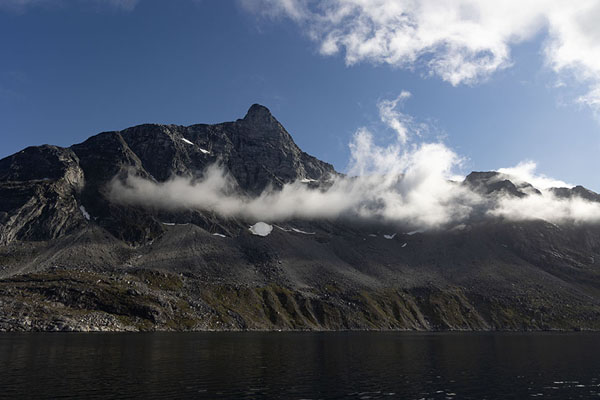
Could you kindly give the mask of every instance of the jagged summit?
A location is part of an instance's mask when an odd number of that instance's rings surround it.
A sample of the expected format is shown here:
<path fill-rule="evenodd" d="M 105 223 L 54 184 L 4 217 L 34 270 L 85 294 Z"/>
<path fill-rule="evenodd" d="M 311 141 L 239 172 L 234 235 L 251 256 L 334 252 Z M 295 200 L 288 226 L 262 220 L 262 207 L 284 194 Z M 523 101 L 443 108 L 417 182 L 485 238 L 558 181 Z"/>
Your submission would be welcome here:
<path fill-rule="evenodd" d="M 238 133 L 242 135 L 262 140 L 265 139 L 275 146 L 284 147 L 297 147 L 291 136 L 277 119 L 273 116 L 268 108 L 259 104 L 253 104 L 249 109 L 243 119 L 238 119 L 234 124 L 239 128 Z"/>
<path fill-rule="evenodd" d="M 518 197 L 524 197 L 531 194 L 541 194 L 541 192 L 530 184 L 526 182 L 520 182 L 512 177 L 496 171 L 479 172 L 475 171 L 470 173 L 465 179 L 463 183 L 476 191 L 487 195 L 494 193 L 506 194 Z"/>
<path fill-rule="evenodd" d="M 273 116 L 268 108 L 262 105 L 255 103 L 249 108 L 244 118 L 243 119 L 244 121 L 259 124 L 269 124 L 277 121 Z"/>

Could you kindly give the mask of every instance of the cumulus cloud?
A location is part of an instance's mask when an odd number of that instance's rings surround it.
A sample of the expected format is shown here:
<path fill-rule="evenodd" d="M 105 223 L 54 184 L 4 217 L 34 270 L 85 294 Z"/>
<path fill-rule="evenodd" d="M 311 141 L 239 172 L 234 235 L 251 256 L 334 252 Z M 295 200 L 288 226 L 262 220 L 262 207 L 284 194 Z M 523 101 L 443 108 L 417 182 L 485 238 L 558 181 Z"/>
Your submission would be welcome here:
<path fill-rule="evenodd" d="M 318 45 L 321 53 L 327 55 L 342 53 L 348 65 L 364 62 L 389 65 L 402 68 L 420 68 L 428 74 L 436 75 L 453 85 L 479 82 L 497 71 L 511 66 L 511 46 L 531 39 L 541 32 L 547 34 L 543 52 L 547 65 L 561 76 L 568 74 L 590 89 L 577 99 L 581 103 L 600 110 L 600 0 L 565 1 L 561 0 L 505 0 L 501 1 L 471 0 L 445 1 L 441 0 L 330 0 L 325 2 L 310 0 L 253 0 L 251 9 L 259 13 L 288 17 L 297 22 Z"/>
<path fill-rule="evenodd" d="M 515 167 L 499 169 L 500 175 L 491 184 L 508 178 L 518 186 L 528 181 L 542 191 L 528 190 L 529 196 L 516 197 L 504 191 L 487 194 L 463 182 L 460 172 L 462 158 L 442 143 L 411 143 L 417 132 L 399 118 L 389 116 L 391 104 L 410 97 L 404 92 L 387 106 L 379 107 L 381 119 L 398 132 L 395 142 L 384 146 L 377 144 L 373 133 L 364 127 L 357 130 L 349 146 L 351 155 L 347 175 L 332 177 L 318 189 L 300 181 L 292 182 L 279 189 L 268 188 L 258 196 L 245 195 L 237 186 L 233 177 L 223 168 L 216 165 L 209 167 L 199 179 L 175 177 L 164 182 L 156 182 L 130 174 L 124 179 L 115 178 L 109 186 L 109 198 L 116 202 L 170 210 L 186 208 L 211 211 L 225 217 L 240 217 L 254 221 L 274 222 L 298 218 L 307 219 L 333 219 L 341 217 L 398 224 L 413 229 L 431 229 L 455 226 L 483 216 L 515 220 L 540 219 L 556 222 L 568 221 L 573 222 L 600 221 L 600 203 L 590 202 L 578 197 L 558 198 L 549 188 L 557 186 L 566 187 L 565 183 L 537 173 L 533 162 L 521 163 Z"/>

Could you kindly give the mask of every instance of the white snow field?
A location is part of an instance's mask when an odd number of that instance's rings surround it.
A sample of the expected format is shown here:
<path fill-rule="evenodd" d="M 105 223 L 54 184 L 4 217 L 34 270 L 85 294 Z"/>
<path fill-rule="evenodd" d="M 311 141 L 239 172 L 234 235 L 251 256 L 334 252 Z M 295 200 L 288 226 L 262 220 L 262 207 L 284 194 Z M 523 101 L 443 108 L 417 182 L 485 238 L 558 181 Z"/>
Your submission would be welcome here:
<path fill-rule="evenodd" d="M 265 237 L 269 235 L 272 231 L 273 230 L 273 226 L 268 224 L 264 222 L 257 222 L 257 223 L 253 225 L 248 229 L 250 230 L 252 234 L 259 236 Z"/>

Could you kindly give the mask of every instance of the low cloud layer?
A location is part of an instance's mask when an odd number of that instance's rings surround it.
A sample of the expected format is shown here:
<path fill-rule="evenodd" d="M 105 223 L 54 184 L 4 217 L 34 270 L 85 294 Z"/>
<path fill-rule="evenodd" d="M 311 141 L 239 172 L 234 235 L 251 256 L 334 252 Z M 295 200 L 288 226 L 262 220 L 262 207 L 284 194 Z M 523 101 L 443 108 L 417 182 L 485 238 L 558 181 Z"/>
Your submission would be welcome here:
<path fill-rule="evenodd" d="M 536 174 L 534 162 L 521 163 L 515 167 L 502 169 L 490 184 L 509 179 L 529 196 L 518 197 L 502 191 L 490 196 L 463 182 L 464 177 L 459 174 L 462 158 L 442 143 L 414 143 L 417 133 L 414 121 L 397 109 L 410 94 L 404 91 L 399 97 L 379 107 L 381 119 L 397 133 L 397 140 L 392 145 L 378 146 L 373 133 L 364 127 L 357 130 L 350 145 L 351 157 L 346 177 L 334 177 L 319 189 L 298 181 L 287 184 L 281 190 L 267 189 L 261 195 L 253 197 L 242 194 L 231 175 L 217 164 L 209 167 L 200 179 L 176 177 L 164 182 L 158 182 L 130 175 L 125 180 L 114 179 L 109 187 L 109 196 L 113 201 L 167 210 L 194 209 L 211 211 L 225 217 L 240 217 L 254 221 L 274 222 L 296 218 L 313 219 L 333 219 L 342 217 L 398 224 L 416 229 L 429 229 L 453 226 L 467 222 L 473 218 L 491 217 L 515 220 L 542 219 L 553 222 L 600 222 L 600 203 L 590 202 L 578 197 L 559 198 L 549 189 L 556 186 L 569 187 L 566 183 Z M 523 185 L 528 182 L 540 190 L 540 195 L 532 188 Z"/>
<path fill-rule="evenodd" d="M 231 176 L 217 165 L 208 168 L 202 179 L 195 180 L 179 177 L 160 183 L 130 175 L 124 181 L 115 179 L 110 186 L 110 198 L 121 203 L 143 205 L 155 208 L 175 210 L 182 208 L 188 208 L 212 211 L 226 217 L 236 216 L 258 221 L 274 222 L 295 218 L 313 219 L 347 217 L 400 223 L 421 228 L 435 227 L 467 218 L 473 205 L 481 200 L 472 192 L 446 179 L 455 159 L 455 155 L 441 144 L 422 144 L 407 154 L 397 155 L 396 162 L 402 163 L 402 167 L 394 166 L 394 170 L 403 171 L 399 174 L 374 174 L 362 176 L 334 178 L 327 189 L 315 189 L 300 181 L 287 184 L 280 190 L 269 189 L 256 197 L 240 195 Z M 362 145 L 374 146 L 368 134 L 361 130 L 355 139 Z M 380 160 L 368 160 L 369 164 L 381 167 Z M 392 160 L 392 154 L 384 154 L 385 160 Z M 433 166 L 430 160 L 436 160 Z"/>
<path fill-rule="evenodd" d="M 321 54 L 328 55 L 342 53 L 348 65 L 364 62 L 387 64 L 400 68 L 421 69 L 454 85 L 476 83 L 497 71 L 512 66 L 511 48 L 542 33 L 547 36 L 542 50 L 546 65 L 556 73 L 562 82 L 574 79 L 589 88 L 577 98 L 578 102 L 600 110 L 600 1 L 596 0 L 565 1 L 561 0 L 500 1 L 470 0 L 445 1 L 441 0 L 332 0 L 323 2 L 310 0 L 239 0 L 250 11 L 271 16 L 283 16 L 292 19 L 317 43 Z"/>
<path fill-rule="evenodd" d="M 542 195 L 533 195 L 522 198 L 517 198 L 505 196 L 500 198 L 495 206 L 488 211 L 488 215 L 500 217 L 516 221 L 538 219 L 556 223 L 571 222 L 577 223 L 600 222 L 600 203 L 592 202 L 586 200 L 579 197 L 575 197 L 567 199 L 562 199 L 555 196 L 549 192 L 542 192 Z"/>

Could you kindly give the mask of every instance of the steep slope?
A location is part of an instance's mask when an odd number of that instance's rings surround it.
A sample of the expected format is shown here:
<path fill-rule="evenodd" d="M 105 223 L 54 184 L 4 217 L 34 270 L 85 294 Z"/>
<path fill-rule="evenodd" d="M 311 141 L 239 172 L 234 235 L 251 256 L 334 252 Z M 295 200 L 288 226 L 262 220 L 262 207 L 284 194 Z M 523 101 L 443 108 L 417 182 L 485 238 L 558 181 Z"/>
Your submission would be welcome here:
<path fill-rule="evenodd" d="M 324 181 L 337 174 L 332 166 L 302 152 L 288 133 L 264 106 L 253 105 L 242 120 L 213 125 L 142 125 L 115 132 L 104 132 L 69 148 L 50 146 L 31 147 L 0 161 L 0 330 L 145 330 L 252 329 L 444 329 L 479 330 L 502 329 L 600 329 L 600 227 L 596 224 L 553 224 L 539 220 L 513 222 L 479 215 L 451 229 L 410 232 L 397 225 L 344 219 L 280 221 L 266 238 L 254 235 L 247 228 L 256 221 L 227 218 L 196 209 L 165 210 L 116 204 L 107 198 L 107 184 L 129 174 L 163 183 L 175 176 L 198 178 L 207 166 L 218 163 L 230 173 L 242 193 L 250 196 L 297 180 Z M 461 184 L 492 201 L 499 196 L 518 198 L 543 195 L 538 189 L 496 172 L 473 172 Z M 555 196 L 599 201 L 600 196 L 581 187 L 552 189 Z"/>
<path fill-rule="evenodd" d="M 80 167 L 78 158 L 72 150 L 47 145 L 38 147 L 30 147 L 0 161 L 0 232 L 0 245 L 16 240 L 33 240 L 52 239 L 68 233 L 83 225 L 84 217 L 79 208 L 78 196 L 84 185 L 83 171 Z"/>

